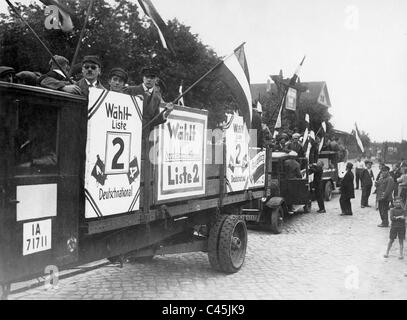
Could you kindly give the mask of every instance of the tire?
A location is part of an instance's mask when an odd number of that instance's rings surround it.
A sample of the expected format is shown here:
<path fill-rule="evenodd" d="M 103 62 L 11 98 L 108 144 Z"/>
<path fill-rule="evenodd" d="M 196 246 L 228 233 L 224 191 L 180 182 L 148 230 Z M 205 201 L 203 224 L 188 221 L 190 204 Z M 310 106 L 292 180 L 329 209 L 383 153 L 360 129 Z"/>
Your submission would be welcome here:
<path fill-rule="evenodd" d="M 280 207 L 274 208 L 272 209 L 270 215 L 270 220 L 269 218 L 270 224 L 267 226 L 269 226 L 269 230 L 273 233 L 278 234 L 282 232 L 282 231 L 284 220 L 283 221 L 284 216 L 284 212 L 282 206 L 278 206 Z"/>
<path fill-rule="evenodd" d="M 328 181 L 327 181 L 325 185 L 324 192 L 324 200 L 326 201 L 330 201 L 332 198 L 332 182 Z"/>
<path fill-rule="evenodd" d="M 248 236 L 246 224 L 244 220 L 239 219 L 239 216 L 227 216 L 222 226 L 219 237 L 218 256 L 221 271 L 230 274 L 238 272 L 244 263 L 247 247 Z"/>
<path fill-rule="evenodd" d="M 217 216 L 217 220 L 215 222 L 210 228 L 208 242 L 208 258 L 211 265 L 214 270 L 220 271 L 221 269 L 218 256 L 218 250 L 219 240 L 221 229 L 225 220 L 226 220 L 226 216 L 219 215 L 221 216 Z"/>

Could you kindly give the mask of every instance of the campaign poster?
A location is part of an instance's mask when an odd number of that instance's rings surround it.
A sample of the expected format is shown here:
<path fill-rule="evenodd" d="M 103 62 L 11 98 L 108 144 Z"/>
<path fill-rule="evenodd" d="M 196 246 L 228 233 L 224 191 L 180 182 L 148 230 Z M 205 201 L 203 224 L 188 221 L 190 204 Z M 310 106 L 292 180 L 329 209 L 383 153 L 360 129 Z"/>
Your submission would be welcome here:
<path fill-rule="evenodd" d="M 88 119 L 86 153 L 85 184 L 85 195 L 86 199 L 85 218 L 99 218 L 132 212 L 139 210 L 140 186 L 142 119 L 143 105 L 141 98 L 114 92 L 94 88 L 90 88 L 88 110 Z"/>
<path fill-rule="evenodd" d="M 250 187 L 250 170 L 249 147 L 249 137 L 246 125 L 244 124 L 243 117 L 236 114 L 227 114 L 227 122 L 225 127 L 226 149 L 226 158 L 227 164 L 226 173 L 226 188 L 227 192 L 233 192 L 245 190 Z"/>
<path fill-rule="evenodd" d="M 287 92 L 286 99 L 286 109 L 289 110 L 296 111 L 297 97 L 297 93 L 296 89 L 290 88 L 289 87 Z"/>
<path fill-rule="evenodd" d="M 250 182 L 249 186 L 252 188 L 260 187 L 264 187 L 265 185 L 265 161 L 266 153 L 264 149 L 258 148 L 250 148 Z"/>
<path fill-rule="evenodd" d="M 178 199 L 205 194 L 206 175 L 205 170 L 206 146 L 207 112 L 203 110 L 199 110 L 182 107 L 176 107 L 170 114 L 167 119 L 166 123 L 162 124 L 158 132 L 158 174 L 157 201 Z"/>

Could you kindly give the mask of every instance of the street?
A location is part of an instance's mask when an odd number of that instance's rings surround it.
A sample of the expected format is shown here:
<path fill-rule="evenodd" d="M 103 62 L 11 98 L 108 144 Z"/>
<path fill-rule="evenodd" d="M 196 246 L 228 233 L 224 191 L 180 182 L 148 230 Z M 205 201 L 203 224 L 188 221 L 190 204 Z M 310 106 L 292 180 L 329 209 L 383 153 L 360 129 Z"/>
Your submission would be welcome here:
<path fill-rule="evenodd" d="M 316 214 L 317 207 L 314 201 L 311 214 L 298 214 L 289 218 L 281 234 L 274 235 L 257 228 L 249 230 L 249 241 L 245 264 L 238 273 L 231 275 L 221 274 L 211 270 L 206 253 L 181 254 L 168 256 L 156 256 L 152 262 L 144 263 L 126 263 L 122 269 L 117 266 L 109 264 L 59 281 L 57 287 L 47 288 L 43 285 L 29 290 L 12 292 L 9 299 L 217 299 L 405 299 L 407 295 L 407 260 L 398 260 L 398 241 L 394 243 L 389 259 L 382 258 L 388 241 L 389 228 L 377 228 L 379 221 L 379 213 L 373 208 L 360 209 L 360 190 L 356 190 L 356 198 L 352 202 L 354 216 L 340 217 L 339 195 L 335 194 L 332 200 L 326 203 L 327 214 Z M 370 204 L 374 204 L 374 198 L 370 197 Z"/>

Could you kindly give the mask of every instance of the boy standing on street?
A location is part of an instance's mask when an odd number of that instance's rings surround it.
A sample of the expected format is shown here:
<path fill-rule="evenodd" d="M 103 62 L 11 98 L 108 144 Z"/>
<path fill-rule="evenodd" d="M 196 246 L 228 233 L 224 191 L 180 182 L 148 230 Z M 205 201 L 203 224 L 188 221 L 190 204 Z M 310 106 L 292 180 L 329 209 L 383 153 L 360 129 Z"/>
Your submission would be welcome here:
<path fill-rule="evenodd" d="M 391 225 L 390 234 L 390 241 L 389 241 L 386 253 L 383 257 L 388 258 L 390 250 L 395 239 L 398 237 L 399 241 L 400 250 L 400 254 L 399 259 L 403 259 L 403 242 L 405 238 L 406 228 L 406 221 L 407 211 L 402 208 L 401 197 L 396 197 L 394 203 L 395 207 L 391 209 L 390 214 Z"/>

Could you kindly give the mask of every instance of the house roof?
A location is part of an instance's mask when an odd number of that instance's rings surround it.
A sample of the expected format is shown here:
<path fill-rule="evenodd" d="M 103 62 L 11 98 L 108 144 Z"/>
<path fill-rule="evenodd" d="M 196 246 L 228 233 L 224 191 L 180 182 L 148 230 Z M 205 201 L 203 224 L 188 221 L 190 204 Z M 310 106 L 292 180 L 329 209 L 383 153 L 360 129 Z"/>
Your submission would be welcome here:
<path fill-rule="evenodd" d="M 301 85 L 305 86 L 308 89 L 300 95 L 300 104 L 307 103 L 318 104 L 327 107 L 331 107 L 331 104 L 327 87 L 326 82 L 301 82 Z M 251 84 L 251 89 L 252 97 L 256 102 L 259 97 L 264 97 L 267 93 L 267 88 L 268 84 L 259 83 L 261 84 Z M 272 94 L 277 94 L 277 87 L 275 83 L 271 83 L 270 86 Z"/>

